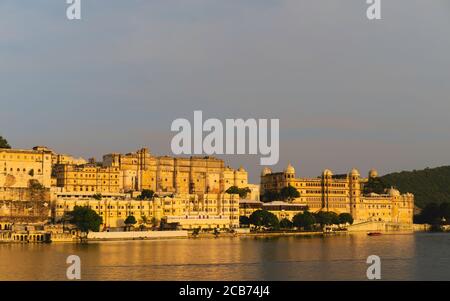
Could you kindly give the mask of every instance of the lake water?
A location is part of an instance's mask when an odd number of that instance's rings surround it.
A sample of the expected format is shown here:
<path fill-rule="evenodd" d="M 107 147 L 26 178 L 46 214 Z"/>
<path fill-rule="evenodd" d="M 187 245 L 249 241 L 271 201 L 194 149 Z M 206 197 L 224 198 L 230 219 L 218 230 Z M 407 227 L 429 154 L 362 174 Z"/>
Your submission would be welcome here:
<path fill-rule="evenodd" d="M 383 280 L 450 280 L 450 235 L 441 233 L 417 233 L 370 237 L 364 234 L 354 234 L 320 237 L 278 237 L 264 238 L 246 237 L 199 239 L 180 239 L 145 241 L 96 242 L 83 245 L 66 243 L 38 244 L 0 244 L 0 280 L 66 280 L 66 258 L 70 255 L 78 255 L 81 259 L 81 276 L 83 280 L 366 280 L 367 260 L 368 255 L 378 255 L 381 259 L 381 275 Z"/>

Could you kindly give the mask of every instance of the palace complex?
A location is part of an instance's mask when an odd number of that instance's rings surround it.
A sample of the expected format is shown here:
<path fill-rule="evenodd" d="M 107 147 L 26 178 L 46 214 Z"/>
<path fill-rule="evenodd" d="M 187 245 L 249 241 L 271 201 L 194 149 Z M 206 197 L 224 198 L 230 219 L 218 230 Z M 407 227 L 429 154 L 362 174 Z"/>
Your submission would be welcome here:
<path fill-rule="evenodd" d="M 329 170 L 325 170 L 320 177 L 312 178 L 298 178 L 294 168 L 290 165 L 282 172 L 273 172 L 267 167 L 262 172 L 260 185 L 248 183 L 248 175 L 245 168 L 233 169 L 225 165 L 223 160 L 211 157 L 193 157 L 187 158 L 152 155 L 146 147 L 127 154 L 112 153 L 104 155 L 101 163 L 92 159 L 86 160 L 63 154 L 58 154 L 46 147 L 38 146 L 30 150 L 10 149 L 0 149 L 0 222 L 6 223 L 59 221 L 76 206 L 89 206 L 103 218 L 102 230 L 123 227 L 127 216 L 134 216 L 139 223 L 152 223 L 163 220 L 169 224 L 178 224 L 182 229 L 205 228 L 239 228 L 239 216 L 250 216 L 255 210 L 264 209 L 274 213 L 280 220 L 284 218 L 292 219 L 294 215 L 305 210 L 316 212 L 323 210 L 351 214 L 356 222 L 379 221 L 394 223 L 411 224 L 415 197 L 411 194 L 403 194 L 392 188 L 381 194 L 364 193 L 364 188 L 371 178 L 379 177 L 373 169 L 365 179 L 355 168 L 349 174 L 335 175 Z M 260 196 L 276 193 L 289 186 L 296 188 L 301 196 L 288 201 L 274 200 L 264 203 L 260 201 Z M 225 192 L 232 186 L 249 191 L 245 197 Z M 139 198 L 142 190 L 153 191 L 154 195 L 149 199 Z"/>
<path fill-rule="evenodd" d="M 350 213 L 354 219 L 356 223 L 368 221 L 378 221 L 407 224 L 412 224 L 414 204 L 414 196 L 410 193 L 402 194 L 397 190 L 393 188 L 389 189 L 382 194 L 371 193 L 365 194 L 363 192 L 370 179 L 374 179 L 378 177 L 377 170 L 371 170 L 367 178 L 362 177 L 357 169 L 353 169 L 347 174 L 334 175 L 331 171 L 327 169 L 322 172 L 321 176 L 314 178 L 302 178 L 296 177 L 296 173 L 294 168 L 290 163 L 283 172 L 274 172 L 269 168 L 264 168 L 261 174 L 261 196 L 270 193 L 279 193 L 283 187 L 291 186 L 297 189 L 301 196 L 291 201 L 295 204 L 302 204 L 308 207 L 311 212 L 317 212 L 322 210 L 331 211 L 338 213 Z"/>

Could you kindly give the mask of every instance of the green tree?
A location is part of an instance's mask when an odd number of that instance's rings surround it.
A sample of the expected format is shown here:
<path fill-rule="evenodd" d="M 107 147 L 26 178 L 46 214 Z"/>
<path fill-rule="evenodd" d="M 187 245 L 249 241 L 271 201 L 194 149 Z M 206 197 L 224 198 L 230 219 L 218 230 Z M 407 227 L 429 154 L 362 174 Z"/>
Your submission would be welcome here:
<path fill-rule="evenodd" d="M 296 188 L 289 184 L 288 187 L 283 187 L 280 192 L 280 195 L 281 199 L 286 200 L 290 202 L 293 199 L 300 197 L 300 194 Z"/>
<path fill-rule="evenodd" d="M 293 220 L 293 224 L 295 227 L 302 228 L 306 230 L 311 230 L 313 225 L 316 223 L 316 220 L 313 214 L 307 211 L 303 212 L 305 213 L 299 213 L 294 216 Z"/>
<path fill-rule="evenodd" d="M 444 202 L 440 204 L 440 213 L 441 217 L 442 217 L 446 220 L 446 224 L 449 224 L 450 222 L 450 203 L 448 202 Z"/>
<path fill-rule="evenodd" d="M 245 216 L 240 216 L 239 218 L 239 222 L 241 226 L 246 226 L 250 225 L 250 221 L 249 217 Z"/>
<path fill-rule="evenodd" d="M 334 212 L 326 211 L 319 211 L 315 216 L 317 222 L 323 227 L 324 225 L 339 224 L 339 219 L 338 215 Z"/>
<path fill-rule="evenodd" d="M 126 228 L 129 228 L 137 223 L 137 222 L 134 216 L 132 215 L 128 216 L 125 220 L 124 223 L 126 226 Z"/>
<path fill-rule="evenodd" d="M 354 222 L 352 215 L 349 213 L 340 213 L 338 219 L 339 217 L 339 223 L 342 224 L 353 224 L 353 220 Z"/>
<path fill-rule="evenodd" d="M 93 199 L 97 200 L 101 200 L 102 198 L 102 194 L 98 193 L 96 194 L 95 194 L 91 197 L 93 197 Z"/>
<path fill-rule="evenodd" d="M 138 198 L 142 200 L 147 199 L 152 199 L 154 195 L 154 191 L 152 190 L 147 189 L 143 189 L 139 197 Z"/>
<path fill-rule="evenodd" d="M 293 226 L 293 222 L 292 222 L 288 219 L 287 218 L 283 218 L 280 222 L 279 225 L 280 223 L 280 228 L 285 229 L 291 229 Z"/>
<path fill-rule="evenodd" d="M 280 193 L 279 193 L 275 191 L 266 191 L 261 197 L 262 202 L 270 202 L 278 200 L 282 199 L 281 198 Z"/>
<path fill-rule="evenodd" d="M 279 227 L 279 222 L 277 217 L 272 213 L 268 211 L 264 210 L 256 210 L 250 215 L 249 219 L 251 224 L 255 226 L 257 228 L 266 227 L 272 229 L 278 229 Z"/>
<path fill-rule="evenodd" d="M 157 228 L 159 223 L 158 219 L 156 217 L 152 217 L 150 222 L 152 226 L 153 229 Z"/>
<path fill-rule="evenodd" d="M 368 182 L 364 185 L 363 193 L 366 194 L 374 193 L 379 194 L 383 194 L 388 187 L 387 184 L 385 184 L 382 178 L 376 177 L 378 178 L 369 178 Z"/>
<path fill-rule="evenodd" d="M 4 139 L 1 135 L 0 138 L 0 148 L 8 149 L 12 148 L 11 147 L 8 143 L 6 139 Z"/>
<path fill-rule="evenodd" d="M 226 193 L 231 194 L 238 194 L 241 199 L 246 198 L 249 192 L 250 194 L 251 192 L 251 190 L 247 187 L 243 188 L 239 188 L 236 186 L 230 186 L 226 191 Z"/>
<path fill-rule="evenodd" d="M 95 211 L 90 208 L 86 206 L 75 206 L 73 211 L 67 213 L 68 221 L 73 224 L 82 232 L 88 233 L 90 231 L 98 232 L 101 224 L 102 224 L 102 217 L 98 215 Z"/>

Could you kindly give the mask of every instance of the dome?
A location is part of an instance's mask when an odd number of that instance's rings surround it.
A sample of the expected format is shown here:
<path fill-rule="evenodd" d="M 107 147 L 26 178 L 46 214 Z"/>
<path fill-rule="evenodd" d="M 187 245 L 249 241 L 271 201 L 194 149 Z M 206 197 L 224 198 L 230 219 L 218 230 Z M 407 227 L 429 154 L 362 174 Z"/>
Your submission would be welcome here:
<path fill-rule="evenodd" d="M 333 174 L 331 170 L 327 169 L 326 168 L 323 172 L 323 176 L 329 176 L 329 177 L 333 176 Z"/>
<path fill-rule="evenodd" d="M 369 172 L 369 178 L 374 178 L 378 177 L 378 171 L 374 169 L 371 169 Z"/>
<path fill-rule="evenodd" d="M 360 176 L 360 175 L 359 171 L 355 168 L 353 168 L 350 173 L 351 176 Z"/>
<path fill-rule="evenodd" d="M 239 166 L 241 167 L 237 170 L 240 172 L 246 172 L 246 170 L 242 167 L 244 166 Z"/>
<path fill-rule="evenodd" d="M 391 196 L 400 196 L 400 194 L 399 190 L 396 189 L 391 187 L 388 191 L 388 194 Z"/>
<path fill-rule="evenodd" d="M 270 168 L 266 167 L 262 170 L 261 175 L 261 176 L 265 176 L 265 175 L 273 173 L 272 172 L 272 170 Z"/>
<path fill-rule="evenodd" d="M 295 174 L 295 168 L 289 163 L 285 170 L 285 173 L 288 173 Z"/>

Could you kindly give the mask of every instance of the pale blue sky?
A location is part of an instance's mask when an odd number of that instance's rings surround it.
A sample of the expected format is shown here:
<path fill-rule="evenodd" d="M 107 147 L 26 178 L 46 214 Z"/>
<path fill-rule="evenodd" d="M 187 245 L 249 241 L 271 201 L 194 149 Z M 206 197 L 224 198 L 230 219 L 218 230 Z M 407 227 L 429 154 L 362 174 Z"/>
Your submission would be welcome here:
<path fill-rule="evenodd" d="M 281 148 L 279 170 L 291 161 L 300 176 L 314 176 L 327 167 L 340 174 L 356 167 L 365 173 L 373 166 L 384 172 L 450 164 L 450 2 L 446 0 L 383 0 L 382 21 L 370 22 L 365 18 L 365 0 L 127 0 L 82 0 L 82 22 L 70 22 L 65 20 L 65 0 L 1 0 L 0 8 L 0 132 L 14 147 L 29 148 L 35 145 L 47 145 L 57 151 L 85 157 L 99 157 L 106 152 L 128 152 L 147 145 L 155 154 L 170 154 L 170 124 L 177 117 L 192 119 L 194 110 L 203 110 L 205 118 L 280 118 Z M 226 161 L 237 167 L 242 163 L 251 173 L 251 180 L 256 181 L 260 170 L 258 156 L 231 156 Z"/>

